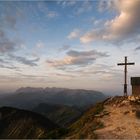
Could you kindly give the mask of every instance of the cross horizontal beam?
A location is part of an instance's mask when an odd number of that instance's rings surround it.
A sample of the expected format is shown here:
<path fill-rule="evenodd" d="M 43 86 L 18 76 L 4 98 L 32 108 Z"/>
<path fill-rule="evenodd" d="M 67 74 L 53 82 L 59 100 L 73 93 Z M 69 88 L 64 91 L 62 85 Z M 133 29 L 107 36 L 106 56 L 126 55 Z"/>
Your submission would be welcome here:
<path fill-rule="evenodd" d="M 135 63 L 119 63 L 116 65 L 135 65 Z"/>

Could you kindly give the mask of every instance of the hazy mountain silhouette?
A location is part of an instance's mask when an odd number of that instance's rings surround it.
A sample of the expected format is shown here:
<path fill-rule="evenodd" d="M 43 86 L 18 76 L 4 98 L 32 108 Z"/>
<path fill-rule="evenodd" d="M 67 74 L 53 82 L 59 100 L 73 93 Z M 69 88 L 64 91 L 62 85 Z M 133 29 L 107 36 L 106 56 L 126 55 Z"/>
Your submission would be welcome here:
<path fill-rule="evenodd" d="M 89 106 L 105 99 L 106 97 L 103 93 L 96 91 L 90 90 L 74 89 L 56 88 L 44 88 L 46 89 L 41 88 L 37 88 L 25 87 L 26 88 L 21 88 L 17 90 L 14 94 L 8 96 L 0 99 L 0 106 L 9 106 L 21 108 L 26 109 L 32 109 L 41 103 L 54 104 L 66 105 L 71 106 L 75 106 L 81 108 L 85 108 Z"/>

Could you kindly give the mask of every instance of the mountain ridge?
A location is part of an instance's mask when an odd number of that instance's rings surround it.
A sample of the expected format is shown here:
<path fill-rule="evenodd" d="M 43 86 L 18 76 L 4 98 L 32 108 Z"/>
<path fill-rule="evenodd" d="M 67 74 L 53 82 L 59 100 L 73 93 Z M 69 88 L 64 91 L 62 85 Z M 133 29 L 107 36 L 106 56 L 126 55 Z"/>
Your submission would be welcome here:
<path fill-rule="evenodd" d="M 52 131 L 59 128 L 58 125 L 54 124 L 53 122 L 48 119 L 37 113 L 31 112 L 32 111 L 23 110 L 15 108 L 9 107 L 3 107 L 1 108 L 0 109 L 0 138 L 5 138 L 7 139 L 12 138 L 17 139 L 23 138 L 21 139 L 32 138 L 38 138 L 47 137 L 48 134 Z"/>
<path fill-rule="evenodd" d="M 104 100 L 106 97 L 103 93 L 96 91 L 89 90 L 85 90 L 77 89 L 79 90 L 74 89 L 58 88 L 34 88 L 29 87 L 25 88 L 21 88 L 16 91 L 15 94 L 10 95 L 4 98 L 1 98 L 0 101 L 0 106 L 10 106 L 19 108 L 24 109 L 32 109 L 36 106 L 41 103 L 56 104 L 61 104 L 70 106 L 87 107 L 91 105 L 91 104 L 95 104 L 100 101 Z"/>

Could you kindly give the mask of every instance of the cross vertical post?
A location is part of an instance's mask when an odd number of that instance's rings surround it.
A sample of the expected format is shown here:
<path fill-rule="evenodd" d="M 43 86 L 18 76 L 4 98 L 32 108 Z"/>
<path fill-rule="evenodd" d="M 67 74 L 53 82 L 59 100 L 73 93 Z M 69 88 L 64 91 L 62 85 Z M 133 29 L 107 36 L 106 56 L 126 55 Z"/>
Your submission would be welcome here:
<path fill-rule="evenodd" d="M 124 96 L 127 96 L 127 57 L 125 55 L 125 63 L 124 76 L 125 76 L 124 79 Z"/>
<path fill-rule="evenodd" d="M 127 62 L 127 56 L 125 56 L 125 62 L 123 63 L 119 63 L 116 65 L 120 65 L 118 66 L 122 65 L 126 66 L 124 68 L 124 96 L 127 96 L 127 65 L 134 65 L 135 63 L 134 62 L 130 63 Z"/>

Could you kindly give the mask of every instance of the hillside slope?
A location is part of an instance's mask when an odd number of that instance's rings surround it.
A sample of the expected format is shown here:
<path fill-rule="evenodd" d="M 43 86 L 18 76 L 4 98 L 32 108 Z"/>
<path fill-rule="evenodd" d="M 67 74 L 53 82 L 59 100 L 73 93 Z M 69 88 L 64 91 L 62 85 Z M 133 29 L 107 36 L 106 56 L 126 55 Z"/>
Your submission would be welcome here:
<path fill-rule="evenodd" d="M 36 113 L 30 112 L 31 111 L 20 110 L 15 108 L 7 107 L 4 107 L 0 108 L 0 138 L 4 138 L 9 139 L 13 138 L 15 139 L 37 138 L 47 138 L 51 132 L 58 128 L 58 126 L 56 125 L 48 119 Z"/>
<path fill-rule="evenodd" d="M 39 113 L 45 116 L 57 124 L 62 127 L 66 127 L 67 126 L 78 118 L 82 113 L 81 111 L 74 107 L 72 107 L 64 105 L 55 105 L 42 103 L 40 104 L 33 109 L 32 111 Z"/>
<path fill-rule="evenodd" d="M 69 132 L 65 138 L 76 139 L 74 138 L 81 139 L 85 138 L 88 139 L 92 139 L 96 138 L 101 139 L 140 139 L 140 97 L 136 97 L 132 96 L 126 97 L 119 96 L 111 98 L 107 100 L 93 107 L 92 107 L 86 112 L 84 114 L 81 118 L 69 127 Z"/>

